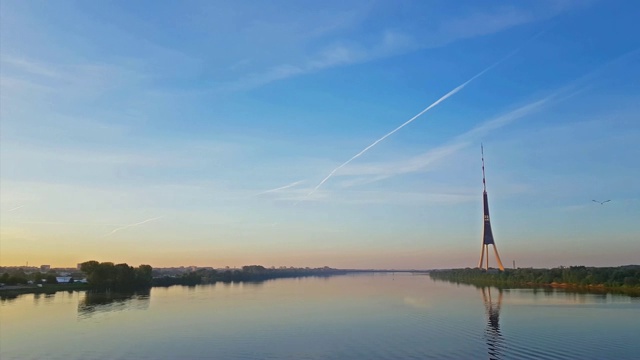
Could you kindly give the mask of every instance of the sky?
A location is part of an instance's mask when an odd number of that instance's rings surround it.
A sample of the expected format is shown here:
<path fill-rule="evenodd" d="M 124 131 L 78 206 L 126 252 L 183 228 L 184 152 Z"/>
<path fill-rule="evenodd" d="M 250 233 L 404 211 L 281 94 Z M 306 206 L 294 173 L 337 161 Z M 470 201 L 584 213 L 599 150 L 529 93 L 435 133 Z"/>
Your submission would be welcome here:
<path fill-rule="evenodd" d="M 71 266 L 89 260 L 150 264 L 157 267 L 188 265 L 223 267 L 244 265 L 396 269 L 421 269 L 477 266 L 482 238 L 482 184 L 481 143 L 484 147 L 487 187 L 494 238 L 506 267 L 607 266 L 640 263 L 640 32 L 636 26 L 640 5 L 637 1 L 268 1 L 10 1 L 0 3 L 0 265 Z"/>

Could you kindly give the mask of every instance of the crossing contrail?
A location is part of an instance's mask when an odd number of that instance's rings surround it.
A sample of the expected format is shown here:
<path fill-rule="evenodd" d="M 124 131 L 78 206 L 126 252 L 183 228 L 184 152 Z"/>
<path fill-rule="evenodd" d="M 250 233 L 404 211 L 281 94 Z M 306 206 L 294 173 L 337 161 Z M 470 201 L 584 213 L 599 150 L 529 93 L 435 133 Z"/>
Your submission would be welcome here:
<path fill-rule="evenodd" d="M 164 216 L 160 216 L 160 217 L 151 218 L 137 223 L 127 225 L 117 228 L 113 230 L 109 233 L 104 235 L 105 237 L 113 234 L 118 231 L 128 228 L 137 226 L 149 222 L 154 221 L 163 217 Z"/>
<path fill-rule="evenodd" d="M 304 182 L 304 180 L 299 180 L 301 181 L 296 181 L 290 184 L 276 188 L 260 192 L 261 193 L 255 194 L 257 195 L 255 196 L 264 194 L 278 191 L 293 187 L 299 184 Z"/>
<path fill-rule="evenodd" d="M 334 169 L 312 190 L 307 194 L 303 200 L 309 197 L 314 193 L 339 170 L 362 155 L 370 149 L 385 139 L 409 124 L 425 113 L 441 103 L 443 101 L 460 91 L 470 83 L 490 70 L 517 53 L 521 49 L 518 48 L 495 63 L 491 65 L 472 77 L 468 80 L 447 93 L 423 110 L 399 126 L 380 138 L 346 161 Z"/>

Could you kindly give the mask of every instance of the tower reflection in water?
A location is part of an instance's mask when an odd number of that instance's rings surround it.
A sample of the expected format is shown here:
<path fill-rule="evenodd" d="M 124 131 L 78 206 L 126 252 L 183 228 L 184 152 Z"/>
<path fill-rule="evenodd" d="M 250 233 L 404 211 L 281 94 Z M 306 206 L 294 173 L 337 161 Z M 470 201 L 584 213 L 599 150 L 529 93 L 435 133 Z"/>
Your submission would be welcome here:
<path fill-rule="evenodd" d="M 485 331 L 485 339 L 488 349 L 489 359 L 494 359 L 498 360 L 502 358 L 504 347 L 504 341 L 500 329 L 499 318 L 503 295 L 502 291 L 498 289 L 498 294 L 497 303 L 492 300 L 491 288 L 487 287 L 481 288 L 485 309 L 488 319 L 487 325 Z"/>

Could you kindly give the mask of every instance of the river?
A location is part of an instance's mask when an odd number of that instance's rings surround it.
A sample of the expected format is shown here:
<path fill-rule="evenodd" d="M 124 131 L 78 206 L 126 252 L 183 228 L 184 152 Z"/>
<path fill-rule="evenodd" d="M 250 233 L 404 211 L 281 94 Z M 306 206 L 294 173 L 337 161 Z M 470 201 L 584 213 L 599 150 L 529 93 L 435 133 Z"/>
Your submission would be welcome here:
<path fill-rule="evenodd" d="M 78 292 L 61 292 L 51 295 L 25 295 L 0 301 L 0 359 L 373 359 L 640 359 L 640 299 L 623 295 L 576 293 L 554 290 L 477 288 L 472 286 L 433 281 L 428 275 L 403 273 L 367 273 L 320 278 L 279 279 L 258 283 L 215 284 L 190 287 L 153 288 L 149 293 L 107 297 Z"/>

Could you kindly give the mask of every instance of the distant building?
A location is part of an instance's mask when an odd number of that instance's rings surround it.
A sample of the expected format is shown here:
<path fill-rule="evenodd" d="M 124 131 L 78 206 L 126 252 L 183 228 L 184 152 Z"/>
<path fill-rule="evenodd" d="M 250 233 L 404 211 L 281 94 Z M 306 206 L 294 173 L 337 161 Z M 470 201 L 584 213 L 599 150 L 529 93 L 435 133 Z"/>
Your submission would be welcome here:
<path fill-rule="evenodd" d="M 60 283 L 67 283 L 71 282 L 73 278 L 70 276 L 58 276 L 60 277 L 56 277 L 57 282 Z"/>
<path fill-rule="evenodd" d="M 40 267 L 40 271 L 43 272 L 48 272 L 51 268 L 51 266 L 49 265 L 41 265 Z"/>

